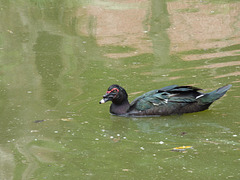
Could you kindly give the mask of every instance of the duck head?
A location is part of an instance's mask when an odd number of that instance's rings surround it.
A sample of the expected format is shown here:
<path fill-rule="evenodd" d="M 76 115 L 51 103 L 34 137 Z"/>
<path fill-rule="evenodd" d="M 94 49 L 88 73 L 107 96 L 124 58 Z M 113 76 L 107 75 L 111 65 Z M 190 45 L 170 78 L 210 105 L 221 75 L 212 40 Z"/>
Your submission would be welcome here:
<path fill-rule="evenodd" d="M 125 90 L 125 89 L 118 85 L 114 84 L 115 85 L 111 85 L 108 89 L 105 95 L 103 95 L 103 99 L 98 103 L 102 104 L 108 102 L 106 101 L 111 101 L 115 104 L 122 104 L 126 99 L 127 101 L 128 96 Z"/>

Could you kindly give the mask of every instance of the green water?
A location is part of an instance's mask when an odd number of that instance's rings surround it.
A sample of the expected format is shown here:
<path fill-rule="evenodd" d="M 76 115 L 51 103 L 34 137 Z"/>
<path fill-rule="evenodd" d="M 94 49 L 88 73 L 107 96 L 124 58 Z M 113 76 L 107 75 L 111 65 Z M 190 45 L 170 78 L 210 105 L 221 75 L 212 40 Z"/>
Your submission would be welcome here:
<path fill-rule="evenodd" d="M 130 1 L 76 0 L 72 1 L 44 0 L 34 0 L 28 1 L 19 0 L 15 1 L 1 1 L 0 6 L 0 151 L 0 180 L 39 179 L 168 179 L 240 179 L 240 173 L 239 106 L 240 44 L 240 3 L 236 1 L 184 1 L 162 1 L 156 0 Z M 109 114 L 110 103 L 99 105 L 99 101 L 110 85 L 118 83 L 128 91 L 130 101 L 145 92 L 173 84 L 198 86 L 209 92 L 226 84 L 234 85 L 226 96 L 217 101 L 206 111 L 178 116 L 143 118 L 130 118 L 113 116 Z M 184 151 L 173 151 L 173 147 L 192 146 Z"/>

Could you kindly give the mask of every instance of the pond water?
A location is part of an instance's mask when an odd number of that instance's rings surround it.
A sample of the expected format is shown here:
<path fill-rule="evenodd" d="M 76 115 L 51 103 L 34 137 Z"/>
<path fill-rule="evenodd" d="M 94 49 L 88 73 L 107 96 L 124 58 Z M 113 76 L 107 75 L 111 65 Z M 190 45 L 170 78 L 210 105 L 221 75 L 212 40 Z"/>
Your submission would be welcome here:
<path fill-rule="evenodd" d="M 239 104 L 240 78 L 240 2 L 235 0 L 175 0 L 164 1 L 154 0 L 94 0 L 90 1 L 84 0 L 65 1 L 51 0 L 33 0 L 29 1 L 18 0 L 14 1 L 1 1 L 0 6 L 0 121 L 0 180 L 37 179 L 195 179 L 240 179 L 240 138 Z M 208 92 L 227 84 L 234 85 L 226 95 L 215 103 L 207 111 L 176 116 L 137 118 L 118 117 L 109 114 L 110 102 L 100 106 L 98 103 L 109 86 L 116 83 L 124 87 L 129 94 L 130 101 L 145 92 L 173 84 L 184 85 L 193 85 L 204 89 Z"/>

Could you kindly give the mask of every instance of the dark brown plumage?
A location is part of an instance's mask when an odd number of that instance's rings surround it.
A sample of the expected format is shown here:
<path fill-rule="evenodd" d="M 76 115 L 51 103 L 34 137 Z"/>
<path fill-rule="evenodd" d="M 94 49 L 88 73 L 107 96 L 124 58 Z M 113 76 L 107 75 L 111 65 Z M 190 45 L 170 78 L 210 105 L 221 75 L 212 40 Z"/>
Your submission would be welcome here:
<path fill-rule="evenodd" d="M 107 93 L 103 97 L 103 98 L 100 102 L 100 104 L 104 103 L 108 101 L 113 101 L 110 107 L 110 111 L 112 114 L 124 116 L 153 116 L 158 115 L 162 116 L 167 115 L 188 113 L 201 111 L 205 110 L 216 100 L 223 96 L 231 87 L 231 85 L 227 85 L 209 93 L 204 93 L 198 92 L 202 89 L 196 87 L 188 86 L 179 86 L 175 85 L 169 86 L 156 90 L 148 92 L 137 98 L 130 104 L 128 100 L 128 95 L 124 88 L 118 85 L 111 85 L 108 89 Z"/>

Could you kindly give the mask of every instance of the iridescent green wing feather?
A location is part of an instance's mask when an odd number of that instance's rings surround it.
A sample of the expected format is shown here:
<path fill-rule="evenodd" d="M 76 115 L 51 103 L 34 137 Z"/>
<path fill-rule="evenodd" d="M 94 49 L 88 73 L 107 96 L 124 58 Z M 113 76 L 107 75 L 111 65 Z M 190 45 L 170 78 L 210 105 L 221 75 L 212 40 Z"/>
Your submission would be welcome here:
<path fill-rule="evenodd" d="M 183 103 L 181 104 L 196 102 L 196 96 L 202 93 L 196 92 L 201 89 L 190 86 L 183 86 L 171 85 L 173 86 L 168 86 L 158 90 L 155 90 L 148 92 L 137 98 L 131 103 L 131 107 L 134 108 L 139 111 L 142 111 L 153 108 L 166 106 L 170 106 L 173 104 L 178 104 Z"/>

